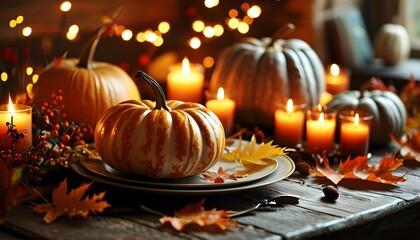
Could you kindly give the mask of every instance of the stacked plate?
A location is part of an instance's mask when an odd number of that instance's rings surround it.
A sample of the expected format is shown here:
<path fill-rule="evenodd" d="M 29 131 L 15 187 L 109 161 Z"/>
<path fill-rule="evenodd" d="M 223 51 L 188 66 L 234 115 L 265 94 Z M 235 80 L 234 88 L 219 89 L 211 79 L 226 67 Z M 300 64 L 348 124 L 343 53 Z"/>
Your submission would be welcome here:
<path fill-rule="evenodd" d="M 195 195 L 223 194 L 252 189 L 268 185 L 284 179 L 292 174 L 295 168 L 293 161 L 288 156 L 280 156 L 273 159 L 274 164 L 271 164 L 259 171 L 250 174 L 245 177 L 239 178 L 235 180 L 225 179 L 223 183 L 215 183 L 207 179 L 201 174 L 196 175 L 180 179 L 152 179 L 140 176 L 126 175 L 114 169 L 101 160 L 99 157 L 72 157 L 69 161 L 70 167 L 80 174 L 95 181 L 121 188 L 160 194 Z M 239 171 L 241 167 L 232 162 L 220 159 L 214 166 L 206 171 L 217 173 L 220 166 L 227 173 Z M 229 147 L 234 148 L 237 143 L 235 143 Z"/>

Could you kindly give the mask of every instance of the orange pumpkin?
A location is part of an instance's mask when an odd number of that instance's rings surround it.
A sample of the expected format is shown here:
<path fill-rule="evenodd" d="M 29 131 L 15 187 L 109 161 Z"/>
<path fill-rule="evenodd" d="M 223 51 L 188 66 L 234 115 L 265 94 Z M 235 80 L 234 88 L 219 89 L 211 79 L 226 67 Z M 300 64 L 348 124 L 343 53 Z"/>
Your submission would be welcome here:
<path fill-rule="evenodd" d="M 126 101 L 111 107 L 103 113 L 95 129 L 94 136 L 96 149 L 103 161 L 112 167 L 126 174 L 135 174 L 155 178 L 170 178 L 175 179 L 197 174 L 213 166 L 218 160 L 224 148 L 225 142 L 225 136 L 222 124 L 216 115 L 210 110 L 198 103 L 187 103 L 175 100 L 166 101 L 163 91 L 155 80 L 143 72 L 138 72 L 135 77 L 144 79 L 152 88 L 156 102 L 148 100 L 138 101 Z"/>
<path fill-rule="evenodd" d="M 106 62 L 97 62 L 93 61 L 93 56 L 97 45 L 101 36 L 106 29 L 106 25 L 100 29 L 86 46 L 78 59 L 63 59 L 60 61 L 56 61 L 47 66 L 41 74 L 38 81 L 34 86 L 34 105 L 42 106 L 49 97 L 53 91 L 57 92 L 62 91 L 63 102 L 64 108 L 62 112 L 66 114 L 66 119 L 74 122 L 87 124 L 94 127 L 101 114 L 109 107 L 123 101 L 132 99 L 136 100 L 140 100 L 140 94 L 134 81 L 124 70 L 117 66 Z"/>

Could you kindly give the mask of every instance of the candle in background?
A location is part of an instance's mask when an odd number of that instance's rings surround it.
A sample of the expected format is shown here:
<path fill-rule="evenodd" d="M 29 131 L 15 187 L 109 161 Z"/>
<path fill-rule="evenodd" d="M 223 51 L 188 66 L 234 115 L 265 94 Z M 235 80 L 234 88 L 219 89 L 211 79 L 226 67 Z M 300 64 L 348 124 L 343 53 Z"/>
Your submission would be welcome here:
<path fill-rule="evenodd" d="M 206 107 L 213 111 L 218 117 L 222 123 L 224 127 L 226 135 L 230 134 L 233 129 L 234 125 L 235 103 L 234 101 L 224 96 L 224 90 L 223 88 L 219 88 L 217 94 L 217 99 L 213 99 L 206 102 Z"/>
<path fill-rule="evenodd" d="M 297 144 L 302 143 L 304 125 L 304 121 L 305 117 L 304 110 L 306 106 L 305 104 L 298 105 L 294 105 L 292 99 L 289 99 L 286 105 L 282 104 L 279 109 L 275 113 L 275 140 L 277 144 L 283 147 L 295 147 Z"/>
<path fill-rule="evenodd" d="M 329 71 L 327 71 L 326 79 L 327 91 L 332 94 L 334 95 L 348 90 L 349 88 L 349 78 L 348 74 L 344 71 L 340 71 L 340 67 L 336 64 L 332 64 L 330 67 Z"/>
<path fill-rule="evenodd" d="M 364 115 L 350 111 L 344 111 L 339 114 L 340 128 L 340 148 L 341 152 L 344 157 L 351 156 L 351 157 L 364 156 L 368 154 L 369 144 L 370 127 L 370 123 L 373 117 L 372 115 Z"/>
<path fill-rule="evenodd" d="M 25 135 L 24 138 L 19 140 L 19 142 L 14 144 L 14 153 L 23 153 L 24 149 L 32 145 L 32 109 L 30 106 L 19 104 L 13 104 L 11 99 L 9 95 L 9 105 L 0 105 L 0 143 L 4 142 L 8 135 L 7 133 L 8 127 L 6 126 L 6 122 L 13 123 L 14 127 L 17 131 L 22 133 Z M 5 141 L 6 146 L 9 141 Z"/>
<path fill-rule="evenodd" d="M 168 99 L 174 100 L 178 100 L 186 102 L 192 102 L 201 103 L 202 101 L 204 78 L 204 69 L 202 65 L 198 64 L 190 64 L 188 59 L 184 58 L 181 65 L 178 63 L 170 68 L 167 78 L 167 95 Z"/>
<path fill-rule="evenodd" d="M 306 131 L 306 148 L 308 152 L 312 153 L 323 154 L 325 150 L 327 154 L 332 152 L 334 147 L 334 142 L 336 122 L 336 112 L 331 112 L 325 111 L 320 105 L 318 110 L 309 111 L 307 112 Z"/>

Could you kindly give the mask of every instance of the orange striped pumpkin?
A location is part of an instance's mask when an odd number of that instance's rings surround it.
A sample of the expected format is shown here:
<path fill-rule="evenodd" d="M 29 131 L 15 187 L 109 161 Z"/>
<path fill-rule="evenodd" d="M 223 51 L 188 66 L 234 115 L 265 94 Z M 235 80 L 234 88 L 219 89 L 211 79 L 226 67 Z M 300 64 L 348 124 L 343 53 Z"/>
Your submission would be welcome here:
<path fill-rule="evenodd" d="M 129 100 L 111 107 L 103 113 L 97 124 L 94 135 L 96 148 L 103 161 L 112 167 L 124 173 L 144 176 L 157 179 L 162 178 L 175 179 L 197 174 L 210 168 L 217 162 L 224 148 L 225 142 L 225 136 L 222 124 L 218 118 L 212 111 L 197 103 L 187 103 L 175 100 L 166 101 L 163 91 L 155 80 L 143 72 L 137 72 L 136 79 L 143 78 L 152 87 L 156 101 L 145 100 L 141 101 Z"/>

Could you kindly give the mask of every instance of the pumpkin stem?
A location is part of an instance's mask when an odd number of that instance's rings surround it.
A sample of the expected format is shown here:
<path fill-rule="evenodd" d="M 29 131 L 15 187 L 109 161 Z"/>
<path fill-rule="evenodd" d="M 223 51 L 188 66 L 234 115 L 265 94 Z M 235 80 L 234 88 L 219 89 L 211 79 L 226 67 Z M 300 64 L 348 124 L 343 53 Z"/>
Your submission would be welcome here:
<path fill-rule="evenodd" d="M 284 38 L 284 36 L 294 30 L 295 28 L 294 24 L 290 23 L 282 25 L 277 31 L 275 31 L 271 38 L 271 40 L 268 46 L 273 46 L 274 42 L 279 39 L 282 38 Z"/>
<path fill-rule="evenodd" d="M 77 66 L 81 68 L 91 69 L 93 68 L 92 63 L 94 54 L 96 50 L 97 45 L 105 29 L 104 25 L 97 30 L 96 29 L 95 33 L 84 46 L 79 57 L 79 62 Z"/>
<path fill-rule="evenodd" d="M 114 13 L 110 21 L 106 23 L 100 27 L 96 30 L 94 32 L 87 43 L 84 46 L 79 56 L 79 62 L 77 66 L 81 68 L 91 69 L 93 68 L 92 64 L 94 55 L 96 50 L 96 48 L 102 35 L 103 35 L 105 31 L 110 31 L 115 23 L 115 20 L 121 11 L 121 7 L 120 6 Z"/>
<path fill-rule="evenodd" d="M 137 81 L 139 78 L 143 78 L 149 85 L 152 88 L 154 95 L 156 103 L 155 109 L 159 110 L 163 108 L 165 110 L 170 111 L 170 110 L 166 103 L 166 98 L 164 92 L 160 86 L 157 81 L 147 74 L 142 71 L 138 71 L 135 76 Z"/>

